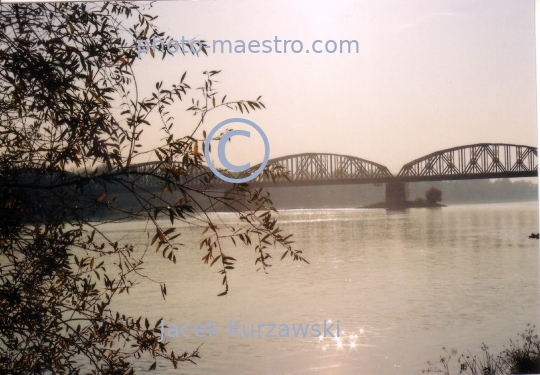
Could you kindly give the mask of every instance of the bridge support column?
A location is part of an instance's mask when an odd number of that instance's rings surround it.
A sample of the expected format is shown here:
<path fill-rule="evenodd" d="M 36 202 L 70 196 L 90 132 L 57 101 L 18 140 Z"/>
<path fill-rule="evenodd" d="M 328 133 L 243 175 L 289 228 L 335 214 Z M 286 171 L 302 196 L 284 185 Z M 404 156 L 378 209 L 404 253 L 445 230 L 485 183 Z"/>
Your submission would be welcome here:
<path fill-rule="evenodd" d="M 393 210 L 398 210 L 406 208 L 406 192 L 405 183 L 397 182 L 390 183 L 386 183 L 386 200 L 387 208 Z"/>

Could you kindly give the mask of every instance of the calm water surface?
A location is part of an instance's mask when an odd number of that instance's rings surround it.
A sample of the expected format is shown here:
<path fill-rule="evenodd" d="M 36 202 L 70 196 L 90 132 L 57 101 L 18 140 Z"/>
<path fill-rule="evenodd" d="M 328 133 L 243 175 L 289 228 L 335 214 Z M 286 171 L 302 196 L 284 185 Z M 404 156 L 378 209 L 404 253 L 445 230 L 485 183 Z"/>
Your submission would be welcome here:
<path fill-rule="evenodd" d="M 169 348 L 177 353 L 191 350 L 202 344 L 198 365 L 185 364 L 176 372 L 164 362 L 158 368 L 160 373 L 210 374 L 421 374 L 428 360 L 437 361 L 442 347 L 477 350 L 483 341 L 496 352 L 528 324 L 537 324 L 539 320 L 539 241 L 527 238 L 530 233 L 538 231 L 538 203 L 505 204 L 456 206 L 439 209 L 421 209 L 390 213 L 383 210 L 293 210 L 280 212 L 279 219 L 283 229 L 294 234 L 296 246 L 304 251 L 311 265 L 286 259 L 279 261 L 283 249 L 276 250 L 269 273 L 256 272 L 253 248 L 228 246 L 224 251 L 239 261 L 229 276 L 230 294 L 223 297 L 215 296 L 223 290 L 217 268 L 202 264 L 198 241 L 200 230 L 182 226 L 181 241 L 184 245 L 177 255 L 178 263 L 174 265 L 152 252 L 147 255 L 146 272 L 155 279 L 167 283 L 168 297 L 163 302 L 158 285 L 143 281 L 128 297 L 117 301 L 117 308 L 132 316 L 147 315 L 155 321 L 163 316 L 166 323 L 183 324 L 214 323 L 221 338 L 170 338 Z M 248 328 L 259 323 L 311 324 L 340 320 L 340 340 L 305 337 L 273 338 L 228 338 L 228 320 L 241 320 Z M 142 249 L 148 242 L 145 221 L 108 225 L 107 232 Z M 234 221 L 234 215 L 223 214 L 225 220 Z M 149 363 L 141 363 L 141 370 L 149 369 Z"/>

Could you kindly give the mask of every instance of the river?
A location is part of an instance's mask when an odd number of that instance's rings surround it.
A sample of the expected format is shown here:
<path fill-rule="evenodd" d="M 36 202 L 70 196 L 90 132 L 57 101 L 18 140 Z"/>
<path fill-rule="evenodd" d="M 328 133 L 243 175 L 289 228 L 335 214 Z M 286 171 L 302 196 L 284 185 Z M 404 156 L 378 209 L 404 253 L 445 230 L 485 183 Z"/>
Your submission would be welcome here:
<path fill-rule="evenodd" d="M 179 240 L 183 243 L 175 265 L 151 251 L 146 257 L 145 272 L 157 280 L 167 282 L 168 300 L 162 300 L 159 286 L 143 280 L 127 297 L 124 293 L 115 303 L 116 308 L 132 316 L 148 316 L 153 323 L 163 316 L 165 324 L 187 325 L 185 333 L 193 336 L 168 338 L 169 348 L 177 353 L 191 350 L 202 344 L 197 365 L 181 364 L 181 371 L 176 373 L 167 362 L 158 362 L 158 373 L 206 374 L 296 374 L 421 374 L 428 360 L 437 362 L 443 347 L 477 353 L 483 341 L 495 353 L 526 328 L 527 323 L 536 324 L 540 321 L 539 276 L 539 241 L 527 238 L 531 232 L 538 232 L 538 202 L 497 204 L 459 205 L 437 209 L 413 209 L 403 212 L 389 212 L 382 210 L 342 209 L 282 210 L 278 216 L 281 229 L 294 234 L 295 246 L 303 251 L 310 264 L 294 262 L 288 258 L 280 261 L 282 249 L 275 250 L 268 274 L 256 270 L 254 248 L 230 245 L 224 251 L 238 260 L 229 277 L 230 291 L 226 296 L 216 297 L 222 291 L 221 278 L 215 264 L 211 269 L 200 260 L 204 254 L 198 245 L 201 230 L 182 225 Z M 146 222 L 107 224 L 106 232 L 120 239 L 120 243 L 132 243 L 141 251 L 148 242 Z M 313 331 L 295 336 L 291 328 L 300 325 L 333 325 L 333 334 L 339 319 L 340 338 L 312 337 Z M 249 332 L 251 324 L 276 324 L 275 337 L 265 337 L 273 326 L 263 326 L 261 337 L 238 337 L 233 327 L 238 321 L 237 330 L 243 336 L 241 328 L 244 323 Z M 194 337 L 193 327 L 211 321 L 219 337 Z M 290 330 L 288 337 L 278 337 L 279 324 L 287 325 Z M 151 361 L 138 362 L 142 371 L 149 368 Z M 235 220 L 231 214 L 222 214 L 224 220 Z"/>

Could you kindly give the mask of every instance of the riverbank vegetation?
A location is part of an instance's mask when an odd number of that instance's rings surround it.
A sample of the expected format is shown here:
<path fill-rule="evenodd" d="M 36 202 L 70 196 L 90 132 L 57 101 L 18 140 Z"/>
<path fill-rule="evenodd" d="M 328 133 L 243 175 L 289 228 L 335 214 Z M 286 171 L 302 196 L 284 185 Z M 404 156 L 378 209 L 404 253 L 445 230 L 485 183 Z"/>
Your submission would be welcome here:
<path fill-rule="evenodd" d="M 468 375 L 506 375 L 529 374 L 540 374 L 540 339 L 535 332 L 535 326 L 528 326 L 526 330 L 520 334 L 520 338 L 516 340 L 510 340 L 510 343 L 499 354 L 495 354 L 490 351 L 489 347 L 484 344 L 481 347 L 480 354 L 474 354 L 469 351 L 465 354 L 458 355 L 457 349 L 447 350 L 443 348 L 444 353 L 437 362 L 428 362 L 428 369 L 421 371 L 427 373 L 447 375 L 461 374 Z"/>

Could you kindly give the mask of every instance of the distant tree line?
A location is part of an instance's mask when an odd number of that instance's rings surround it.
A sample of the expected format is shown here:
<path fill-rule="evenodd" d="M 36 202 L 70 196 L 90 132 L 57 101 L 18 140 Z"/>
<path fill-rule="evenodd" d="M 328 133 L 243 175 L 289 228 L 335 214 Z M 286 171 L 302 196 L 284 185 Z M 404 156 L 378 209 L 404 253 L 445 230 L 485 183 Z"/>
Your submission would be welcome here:
<path fill-rule="evenodd" d="M 477 180 L 409 183 L 408 188 L 410 193 L 408 199 L 425 198 L 425 191 L 433 187 L 439 189 L 443 196 L 443 203 L 447 204 L 462 203 L 476 203 L 534 201 L 538 200 L 538 183 L 525 180 L 514 179 L 514 180 L 505 179 L 496 181 L 486 180 Z M 315 186 L 268 188 L 272 196 L 272 200 L 276 208 L 286 209 L 291 208 L 355 208 L 385 200 L 385 185 L 374 186 L 372 183 L 364 185 Z"/>
<path fill-rule="evenodd" d="M 538 181 L 533 182 L 517 179 L 502 179 L 498 180 L 475 180 L 453 181 L 425 182 L 413 183 L 409 184 L 410 198 L 424 196 L 425 191 L 432 187 L 441 190 L 446 204 L 453 203 L 486 203 L 507 202 L 534 201 L 538 200 Z"/>

